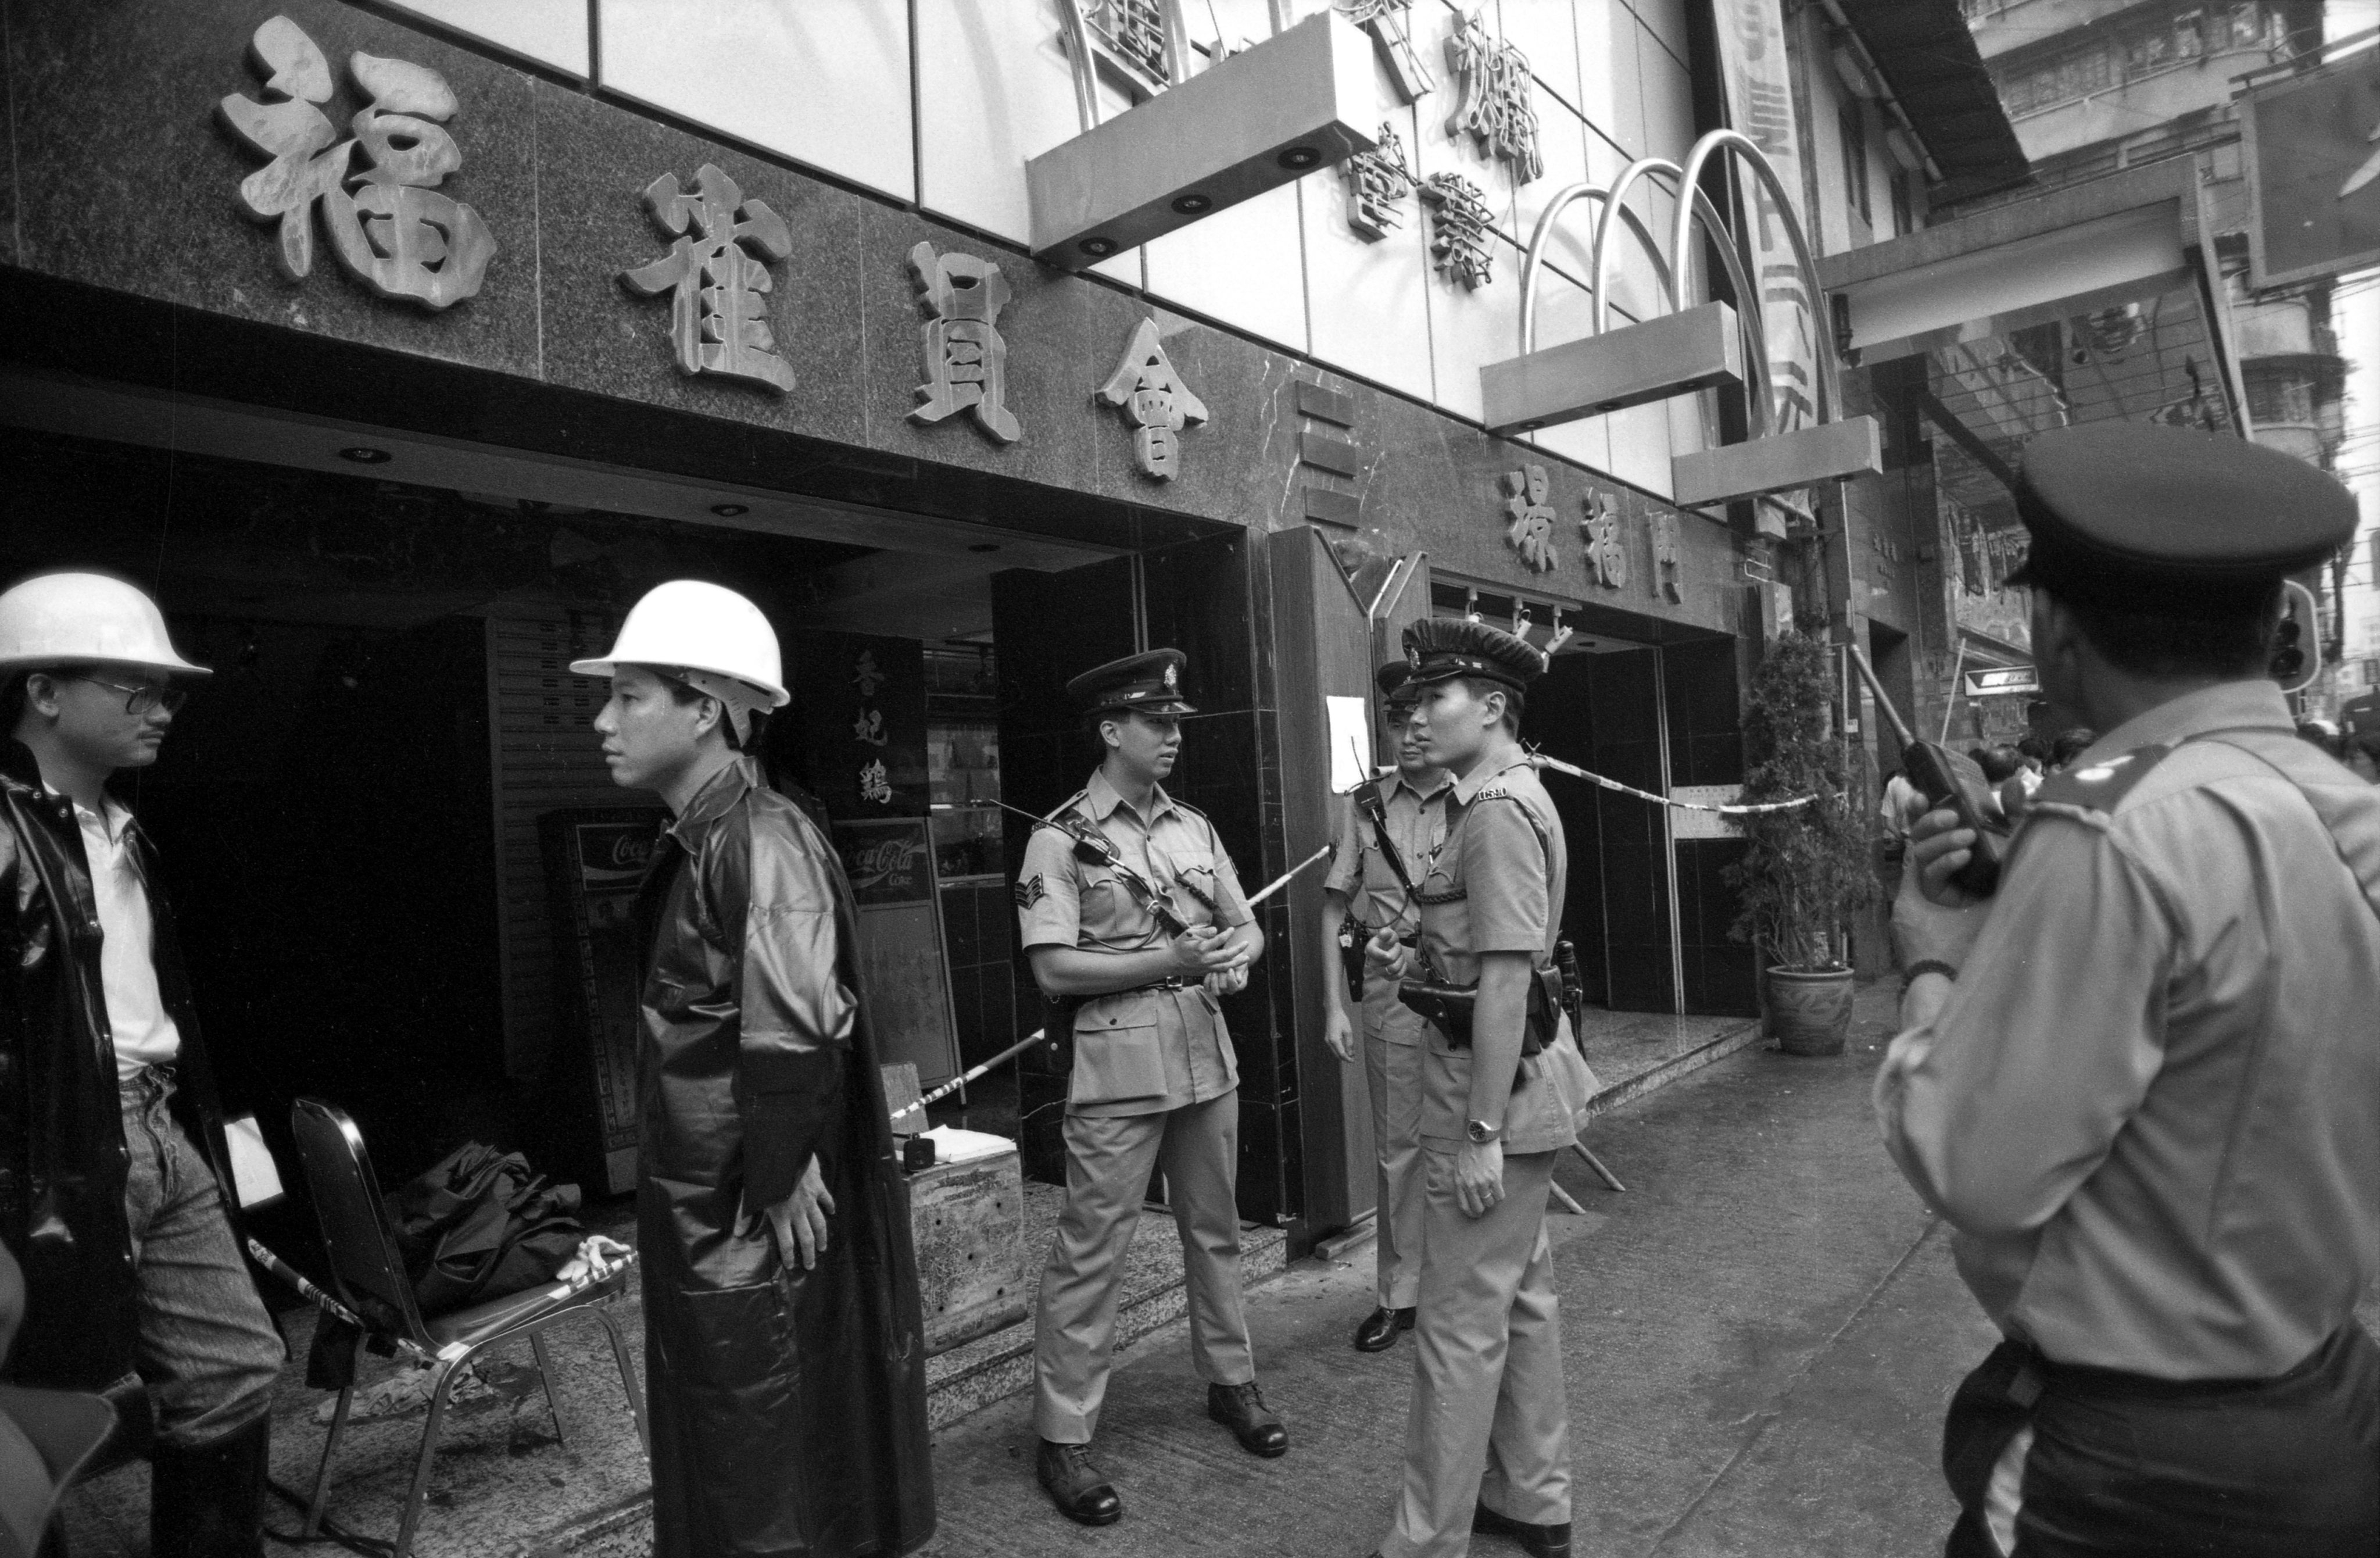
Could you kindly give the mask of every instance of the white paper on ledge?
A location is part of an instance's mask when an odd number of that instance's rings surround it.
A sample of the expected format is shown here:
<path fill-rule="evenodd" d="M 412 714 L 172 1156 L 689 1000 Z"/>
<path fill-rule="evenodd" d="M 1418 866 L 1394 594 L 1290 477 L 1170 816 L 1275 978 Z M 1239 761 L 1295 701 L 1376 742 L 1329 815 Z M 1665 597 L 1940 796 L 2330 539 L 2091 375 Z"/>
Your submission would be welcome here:
<path fill-rule="evenodd" d="M 1334 794 L 1346 794 L 1370 777 L 1369 752 L 1371 742 L 1368 700 L 1361 697 L 1326 696 L 1326 703 L 1330 761 L 1330 786 Z"/>

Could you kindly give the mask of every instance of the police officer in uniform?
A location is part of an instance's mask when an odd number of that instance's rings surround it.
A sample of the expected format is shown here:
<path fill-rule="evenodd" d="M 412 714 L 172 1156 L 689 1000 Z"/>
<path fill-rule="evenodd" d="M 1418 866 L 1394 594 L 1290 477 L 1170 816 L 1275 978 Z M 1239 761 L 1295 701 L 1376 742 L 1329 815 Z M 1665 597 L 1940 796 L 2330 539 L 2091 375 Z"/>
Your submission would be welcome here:
<path fill-rule="evenodd" d="M 2031 641 L 2046 696 L 2063 716 L 2107 733 L 2036 794 L 1987 899 L 1952 883 L 1976 840 L 1947 809 L 1920 821 L 1895 920 L 1911 960 L 1902 1022 L 1876 1085 L 1886 1143 L 1911 1184 L 1953 1225 L 1961 1276 L 2006 1338 L 1953 1397 L 1944 1466 L 1962 1508 L 1950 1554 L 2368 1554 L 2380 1550 L 2380 1354 L 2352 1315 L 2380 1260 L 2380 796 L 2294 735 L 2287 700 L 2265 673 L 2285 576 L 2330 556 L 2355 529 L 2354 501 L 2331 479 L 2296 459 L 2226 435 L 2118 422 L 2049 432 L 2026 451 L 2017 510 L 2030 530 Z"/>
<path fill-rule="evenodd" d="M 1472 988 L 1468 1045 L 1434 1021 L 1423 1059 L 1424 1204 L 1415 1385 L 1409 1414 L 1402 1494 L 1380 1558 L 1450 1558 L 1466 1552 L 1474 1530 L 1509 1536 L 1536 1558 L 1566 1558 L 1570 1551 L 1570 1460 L 1560 1321 L 1544 1212 L 1557 1152 L 1574 1142 L 1595 1085 L 1555 993 L 1543 990 L 1559 931 L 1567 859 L 1562 824 L 1517 736 L 1524 688 L 1546 669 L 1546 656 L 1520 638 L 1469 620 L 1428 620 L 1407 627 L 1403 639 L 1420 696 L 1410 721 L 1420 756 L 1450 773 L 1444 844 L 1417 882 L 1421 947 L 1407 948 L 1387 929 L 1367 943 L 1366 957 L 1385 978 Z"/>
<path fill-rule="evenodd" d="M 1235 1188 L 1238 1118 L 1236 1059 L 1215 996 L 1241 990 L 1264 943 L 1229 857 L 1208 819 L 1161 788 L 1180 751 L 1184 654 L 1164 648 L 1098 666 L 1067 684 L 1104 756 L 1088 785 L 1032 832 L 1016 893 L 1024 944 L 1044 994 L 1073 1002 L 1074 1058 L 1063 1133 L 1068 1153 L 1067 1199 L 1041 1280 L 1035 1346 L 1038 1479 L 1062 1515 L 1088 1526 L 1120 1519 L 1122 1499 L 1088 1457 L 1107 1382 L 1124 1260 L 1154 1167 L 1161 1167 L 1183 1248 L 1196 1368 L 1208 1383 L 1208 1412 L 1256 1455 L 1285 1454 L 1287 1431 L 1259 1394 L 1243 1306 Z"/>
<path fill-rule="evenodd" d="M 1375 677 L 1398 763 L 1394 771 L 1356 789 L 1342 807 L 1331 869 L 1325 882 L 1324 956 L 1340 957 L 1336 938 L 1354 925 L 1360 941 L 1386 928 L 1405 946 L 1416 944 L 1420 915 L 1404 884 L 1430 867 L 1446 835 L 1447 774 L 1423 759 L 1409 721 L 1422 688 L 1411 679 L 1411 665 L 1402 659 L 1380 666 Z M 1352 1345 L 1366 1353 L 1388 1350 L 1415 1322 L 1422 1232 L 1421 1071 L 1427 1025 L 1398 999 L 1395 983 L 1374 968 L 1362 972 L 1360 1020 L 1377 1156 L 1376 1309 L 1358 1325 Z M 1339 1000 L 1335 980 L 1326 1019 L 1325 1041 L 1343 1063 L 1354 1060 L 1354 1024 Z"/>

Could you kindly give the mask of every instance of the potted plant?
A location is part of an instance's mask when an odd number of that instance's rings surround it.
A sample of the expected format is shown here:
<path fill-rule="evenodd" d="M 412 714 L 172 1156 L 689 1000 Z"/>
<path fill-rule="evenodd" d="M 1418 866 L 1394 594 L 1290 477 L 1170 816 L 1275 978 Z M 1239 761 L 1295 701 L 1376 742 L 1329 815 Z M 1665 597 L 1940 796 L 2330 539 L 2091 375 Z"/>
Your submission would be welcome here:
<path fill-rule="evenodd" d="M 1785 635 L 1769 647 L 1753 680 L 1743 719 L 1749 769 L 1742 797 L 1747 804 L 1815 797 L 1803 806 L 1741 818 L 1750 849 L 1723 877 L 1740 895 L 1741 911 L 1729 934 L 1754 944 L 1767 960 L 1764 988 L 1771 1031 L 1789 1053 L 1821 1055 L 1841 1053 L 1852 1014 L 1853 973 L 1846 955 L 1846 922 L 1879 895 L 1858 790 L 1847 767 L 1844 741 L 1833 728 L 1840 675 L 1834 651 L 1822 640 L 1799 632 Z"/>

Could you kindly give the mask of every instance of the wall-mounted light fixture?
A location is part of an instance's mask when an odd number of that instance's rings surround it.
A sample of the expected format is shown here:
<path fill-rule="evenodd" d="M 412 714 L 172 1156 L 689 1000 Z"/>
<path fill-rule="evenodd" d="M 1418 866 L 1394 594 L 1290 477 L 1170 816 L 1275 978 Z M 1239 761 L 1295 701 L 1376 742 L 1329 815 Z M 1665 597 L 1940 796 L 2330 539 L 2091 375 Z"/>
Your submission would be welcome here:
<path fill-rule="evenodd" d="M 1061 268 L 1078 270 L 1377 145 L 1368 125 L 1377 125 L 1372 46 L 1365 35 L 1335 13 L 1327 10 L 1181 80 L 1104 123 L 1096 122 L 1096 91 L 1086 78 L 1076 80 L 1084 132 L 1027 163 L 1034 258 Z M 1092 72 L 1093 51 L 1076 6 L 1060 6 L 1077 78 Z"/>
<path fill-rule="evenodd" d="M 388 450 L 370 446 L 357 445 L 340 448 L 337 452 L 341 458 L 360 465 L 376 465 L 387 463 L 394 457 Z"/>

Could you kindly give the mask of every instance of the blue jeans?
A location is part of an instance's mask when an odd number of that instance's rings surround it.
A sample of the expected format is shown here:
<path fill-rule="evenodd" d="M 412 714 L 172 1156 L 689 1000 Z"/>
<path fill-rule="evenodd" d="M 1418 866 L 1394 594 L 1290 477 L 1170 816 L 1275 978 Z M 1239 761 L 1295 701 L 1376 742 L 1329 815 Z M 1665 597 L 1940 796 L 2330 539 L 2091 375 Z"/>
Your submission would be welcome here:
<path fill-rule="evenodd" d="M 169 1070 L 152 1066 L 119 1084 L 123 1131 L 128 1156 L 126 1203 L 136 1283 L 138 1372 L 152 1392 L 160 1442 L 181 1449 L 201 1445 L 247 1427 L 267 1412 L 286 1350 L 247 1272 L 224 1207 L 222 1191 L 202 1153 L 193 1147 L 168 1110 L 175 1084 Z"/>

